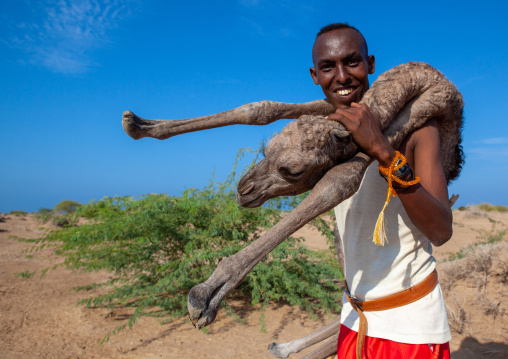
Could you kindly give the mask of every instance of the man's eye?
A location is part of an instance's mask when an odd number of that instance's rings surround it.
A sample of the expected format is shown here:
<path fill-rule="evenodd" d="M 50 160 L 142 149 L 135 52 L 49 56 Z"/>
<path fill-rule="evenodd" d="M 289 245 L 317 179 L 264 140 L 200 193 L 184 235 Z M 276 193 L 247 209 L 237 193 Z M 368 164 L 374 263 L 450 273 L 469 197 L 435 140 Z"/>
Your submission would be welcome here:
<path fill-rule="evenodd" d="M 357 66 L 360 62 L 361 61 L 357 59 L 353 59 L 348 62 L 348 66 Z"/>
<path fill-rule="evenodd" d="M 328 64 L 329 65 L 325 65 L 321 66 L 320 70 L 325 71 L 330 70 L 334 67 L 332 65 Z"/>

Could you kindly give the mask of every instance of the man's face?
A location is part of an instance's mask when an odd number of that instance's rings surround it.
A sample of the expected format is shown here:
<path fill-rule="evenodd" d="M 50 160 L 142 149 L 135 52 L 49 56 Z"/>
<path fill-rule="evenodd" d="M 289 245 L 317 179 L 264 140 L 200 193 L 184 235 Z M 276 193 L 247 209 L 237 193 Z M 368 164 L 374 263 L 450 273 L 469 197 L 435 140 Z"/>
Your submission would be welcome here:
<path fill-rule="evenodd" d="M 323 92 L 328 100 L 335 108 L 344 107 L 350 107 L 352 102 L 359 102 L 369 87 L 368 75 L 374 73 L 375 67 L 375 60 L 373 55 L 368 56 L 365 43 L 361 35 L 354 29 L 345 29 L 333 30 L 319 36 L 316 40 L 312 51 L 314 67 L 310 68 L 310 73 L 315 84 L 321 86 Z"/>

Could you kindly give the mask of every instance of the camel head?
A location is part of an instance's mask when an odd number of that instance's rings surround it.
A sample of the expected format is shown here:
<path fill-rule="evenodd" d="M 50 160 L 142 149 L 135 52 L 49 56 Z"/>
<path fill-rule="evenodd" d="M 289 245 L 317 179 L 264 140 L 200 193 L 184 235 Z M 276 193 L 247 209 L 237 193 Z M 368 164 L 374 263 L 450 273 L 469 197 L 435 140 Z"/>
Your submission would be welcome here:
<path fill-rule="evenodd" d="M 237 190 L 237 201 L 241 206 L 251 208 L 260 206 L 268 199 L 280 196 L 288 196 L 300 194 L 312 189 L 315 185 L 330 168 L 351 158 L 357 152 L 357 147 L 350 133 L 339 123 L 327 120 L 322 116 L 315 116 L 303 115 L 296 121 L 290 123 L 277 135 L 270 141 L 265 150 L 265 158 L 250 169 L 247 173 L 239 182 Z"/>

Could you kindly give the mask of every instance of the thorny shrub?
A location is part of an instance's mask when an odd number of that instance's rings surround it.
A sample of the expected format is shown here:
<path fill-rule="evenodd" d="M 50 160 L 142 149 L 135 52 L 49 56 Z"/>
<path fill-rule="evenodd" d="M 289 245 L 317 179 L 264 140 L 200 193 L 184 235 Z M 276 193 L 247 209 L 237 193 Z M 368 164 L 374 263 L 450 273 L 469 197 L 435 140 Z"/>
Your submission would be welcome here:
<path fill-rule="evenodd" d="M 84 292 L 100 287 L 109 289 L 105 294 L 92 296 L 79 302 L 89 307 L 106 307 L 125 306 L 134 307 L 135 311 L 128 323 L 130 328 L 141 316 L 178 317 L 187 315 L 187 294 L 192 287 L 205 281 L 221 260 L 236 253 L 276 224 L 281 217 L 282 210 L 291 210 L 303 199 L 303 195 L 290 198 L 280 198 L 260 208 L 254 209 L 242 209 L 236 202 L 233 186 L 235 170 L 224 183 L 211 183 L 202 190 L 188 189 L 179 197 L 156 194 L 146 195 L 138 198 L 126 197 L 107 198 L 79 206 L 65 218 L 75 223 L 80 216 L 91 220 L 87 225 L 69 226 L 49 232 L 44 238 L 33 240 L 36 246 L 54 245 L 56 253 L 65 257 L 64 264 L 69 268 L 89 271 L 106 270 L 113 274 L 108 280 L 75 288 Z M 249 298 L 253 304 L 284 300 L 292 305 L 297 305 L 312 313 L 316 310 L 339 312 L 342 293 L 338 284 L 344 276 L 331 248 L 326 251 L 313 251 L 302 245 L 300 239 L 290 237 L 274 250 L 252 270 L 230 296 L 235 297 Z M 318 218 L 313 222 L 329 240 L 333 241 L 332 225 L 323 219 Z M 124 325 L 114 329 L 106 338 L 124 328 Z M 227 312 L 231 312 L 231 308 L 226 304 Z"/>

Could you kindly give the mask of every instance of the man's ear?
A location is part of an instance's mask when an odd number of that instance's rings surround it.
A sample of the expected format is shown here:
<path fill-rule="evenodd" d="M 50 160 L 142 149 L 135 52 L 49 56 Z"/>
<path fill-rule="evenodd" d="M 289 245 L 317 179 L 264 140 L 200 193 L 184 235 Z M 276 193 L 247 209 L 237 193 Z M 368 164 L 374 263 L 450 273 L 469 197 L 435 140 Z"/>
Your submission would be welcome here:
<path fill-rule="evenodd" d="M 319 80 L 318 80 L 316 71 L 314 67 L 309 68 L 310 74 L 312 78 L 315 85 L 319 85 Z"/>
<path fill-rule="evenodd" d="M 374 55 L 369 55 L 367 63 L 368 63 L 368 74 L 373 74 L 375 71 L 375 59 Z"/>

